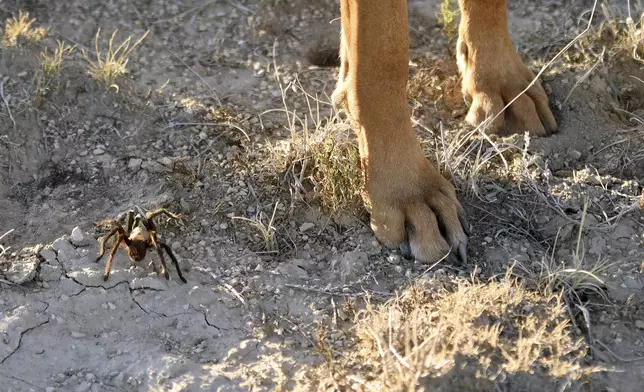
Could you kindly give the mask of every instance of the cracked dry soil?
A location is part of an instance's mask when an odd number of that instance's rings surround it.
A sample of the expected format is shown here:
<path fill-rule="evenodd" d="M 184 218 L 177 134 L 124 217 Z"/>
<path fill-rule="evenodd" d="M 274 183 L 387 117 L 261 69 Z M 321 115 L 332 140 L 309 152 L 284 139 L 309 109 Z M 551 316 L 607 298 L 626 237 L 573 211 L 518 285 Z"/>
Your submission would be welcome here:
<path fill-rule="evenodd" d="M 281 354 L 287 348 L 277 348 L 254 338 L 242 306 L 237 303 L 238 299 L 220 291 L 207 271 L 192 270 L 190 284 L 179 284 L 174 280 L 166 281 L 140 267 L 117 268 L 107 282 L 103 282 L 101 269 L 94 262 L 98 243 L 94 240 L 87 241 L 81 246 L 74 246 L 66 236 L 54 241 L 51 247 L 41 250 L 41 286 L 3 291 L 2 306 L 12 310 L 3 313 L 0 329 L 5 332 L 0 360 L 3 390 L 55 390 L 97 391 L 180 390 L 247 390 L 242 386 L 247 380 L 239 377 L 239 367 L 259 360 L 260 356 Z M 129 266 L 130 262 L 120 251 L 114 263 L 118 266 Z"/>
<path fill-rule="evenodd" d="M 559 134 L 530 144 L 535 181 L 547 203 L 531 188 L 500 171 L 500 159 L 489 166 L 478 184 L 479 198 L 470 196 L 466 184 L 460 192 L 474 224 L 468 266 L 429 266 L 402 259 L 398 252 L 379 245 L 364 219 L 347 214 L 329 216 L 291 194 L 280 177 L 270 172 L 270 147 L 288 144 L 291 124 L 283 112 L 283 103 L 309 121 L 318 114 L 309 112 L 310 96 L 320 97 L 321 118 L 332 113 L 323 99 L 333 91 L 337 70 L 308 66 L 304 55 L 318 36 L 337 37 L 339 9 L 335 1 L 220 0 L 212 1 L 1 1 L 2 20 L 24 8 L 51 32 L 39 45 L 2 50 L 0 73 L 15 125 L 4 106 L 0 115 L 0 233 L 16 229 L 0 243 L 18 254 L 0 260 L 0 391 L 115 391 L 290 390 L 305 368 L 319 367 L 325 361 L 315 348 L 316 322 L 332 326 L 331 343 L 338 352 L 351 343 L 351 319 L 342 315 L 342 302 L 363 298 L 366 290 L 376 299 L 389 298 L 419 276 L 492 278 L 501 275 L 517 260 L 537 272 L 545 256 L 566 264 L 577 247 L 577 233 L 585 196 L 592 200 L 582 237 L 587 262 L 606 261 L 614 266 L 603 274 L 611 301 L 587 300 L 593 338 L 604 343 L 593 346 L 587 362 L 620 370 L 597 375 L 590 386 L 601 391 L 636 391 L 644 382 L 643 296 L 644 215 L 635 206 L 644 183 L 644 140 L 622 112 L 626 109 L 644 118 L 644 87 L 631 76 L 644 80 L 643 70 L 627 62 L 598 67 L 588 80 L 581 77 L 590 69 L 574 55 L 543 76 L 560 124 Z M 117 253 L 109 282 L 102 281 L 105 258 L 96 265 L 97 243 L 90 228 L 99 220 L 115 216 L 137 204 L 149 209 L 164 205 L 189 217 L 182 228 L 160 222 L 160 237 L 173 247 L 189 283 L 181 285 L 170 263 L 170 282 L 155 275 L 145 265 L 133 266 L 122 250 Z M 511 34 L 526 62 L 535 68 L 584 28 L 579 18 L 593 1 L 509 1 Z M 81 49 L 91 50 L 97 29 L 138 37 L 149 27 L 151 33 L 131 56 L 119 93 L 107 92 L 90 79 Z M 410 41 L 414 75 L 423 64 L 454 63 L 436 16 L 437 1 L 410 1 Z M 430 157 L 441 147 L 436 118 L 454 135 L 463 128 L 464 111 L 460 97 L 457 109 L 446 111 L 444 101 L 420 97 L 413 108 L 418 134 Z M 56 48 L 56 39 L 79 45 L 54 84 L 36 101 L 40 50 Z M 266 251 L 262 235 L 237 217 L 266 219 L 275 211 L 276 251 Z M 282 92 L 275 78 L 275 64 L 286 89 Z M 582 327 L 573 329 L 575 337 L 587 337 Z M 77 225 L 81 240 L 70 234 Z M 585 325 L 578 311 L 577 328 Z"/>

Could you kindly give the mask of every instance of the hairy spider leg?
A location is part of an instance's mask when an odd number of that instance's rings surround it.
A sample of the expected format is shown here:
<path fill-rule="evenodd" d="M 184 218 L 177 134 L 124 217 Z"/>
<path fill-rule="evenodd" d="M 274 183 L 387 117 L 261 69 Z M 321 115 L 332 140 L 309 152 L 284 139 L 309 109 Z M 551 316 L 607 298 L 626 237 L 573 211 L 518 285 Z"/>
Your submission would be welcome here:
<path fill-rule="evenodd" d="M 168 272 L 166 263 L 156 238 L 156 232 L 151 230 L 150 235 L 150 240 L 155 249 L 156 249 L 161 261 L 162 267 L 162 272 L 166 279 L 169 280 L 169 274 Z"/>
<path fill-rule="evenodd" d="M 118 229 L 120 229 L 117 235 L 117 240 L 110 252 L 108 260 L 105 269 L 103 280 L 106 281 L 110 278 L 109 277 L 114 256 L 118 250 L 119 246 L 122 241 L 127 241 L 127 237 L 125 237 L 123 229 L 119 227 Z"/>
<path fill-rule="evenodd" d="M 135 211 L 141 216 L 145 217 L 147 213 L 144 209 L 137 205 L 135 205 L 134 208 Z"/>
<path fill-rule="evenodd" d="M 165 214 L 171 218 L 178 220 L 180 220 L 183 218 L 180 214 L 176 214 L 172 213 L 166 209 L 164 208 L 160 208 L 155 210 L 147 212 L 145 216 L 148 220 L 152 220 L 155 217 L 161 214 Z"/>
<path fill-rule="evenodd" d="M 122 228 L 120 226 L 114 228 L 106 235 L 100 240 L 100 247 L 99 254 L 94 262 L 98 262 L 104 256 L 106 245 L 109 239 L 116 234 L 121 230 L 122 232 Z M 112 222 L 111 220 L 110 223 Z M 117 239 L 118 241 L 118 236 Z"/>
<path fill-rule="evenodd" d="M 129 236 L 135 226 L 135 220 L 134 216 L 135 212 L 133 210 L 129 210 L 127 214 L 126 219 L 126 235 Z"/>
<path fill-rule="evenodd" d="M 170 247 L 166 244 L 162 242 L 157 243 L 167 252 L 176 268 L 179 277 L 183 283 L 187 283 L 187 280 L 183 277 L 179 264 Z"/>

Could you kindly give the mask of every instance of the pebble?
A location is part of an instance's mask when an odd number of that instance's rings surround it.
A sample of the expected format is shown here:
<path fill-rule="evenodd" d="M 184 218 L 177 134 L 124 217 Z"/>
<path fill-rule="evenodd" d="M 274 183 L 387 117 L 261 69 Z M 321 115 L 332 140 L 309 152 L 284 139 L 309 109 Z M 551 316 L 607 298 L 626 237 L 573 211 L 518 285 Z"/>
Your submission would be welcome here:
<path fill-rule="evenodd" d="M 173 159 L 169 157 L 164 157 L 160 159 L 159 158 L 158 162 L 163 165 L 167 167 L 172 167 L 173 163 Z"/>
<path fill-rule="evenodd" d="M 181 247 L 181 243 L 179 241 L 175 241 L 171 244 L 171 248 L 176 251 L 177 250 Z"/>
<path fill-rule="evenodd" d="M 568 152 L 567 151 L 569 157 L 576 160 L 580 158 L 581 158 L 582 153 L 577 150 L 573 149 L 569 149 Z"/>
<path fill-rule="evenodd" d="M 53 387 L 46 387 L 45 390 L 45 392 L 54 392 L 55 390 L 55 388 Z"/>
<path fill-rule="evenodd" d="M 644 320 L 639 320 L 639 319 L 635 321 L 635 326 L 640 329 L 643 329 L 644 331 Z"/>
<path fill-rule="evenodd" d="M 304 233 L 311 230 L 311 229 L 315 228 L 315 224 L 310 222 L 304 222 L 300 227 L 300 232 L 303 233 Z"/>
<path fill-rule="evenodd" d="M 97 148 L 93 150 L 93 154 L 96 155 L 101 155 L 105 153 L 105 150 L 101 148 Z"/>
<path fill-rule="evenodd" d="M 39 253 L 41 257 L 42 257 L 48 262 L 53 264 L 57 261 L 56 258 L 56 254 L 52 249 L 48 248 L 42 248 Z"/>
<path fill-rule="evenodd" d="M 115 377 L 114 382 L 117 386 L 121 386 L 124 380 L 125 376 L 123 372 L 121 372 Z"/>
<path fill-rule="evenodd" d="M 83 382 L 74 390 L 77 392 L 84 392 L 88 391 L 91 387 L 91 383 L 86 381 L 84 382 Z"/>
<path fill-rule="evenodd" d="M 71 334 L 72 337 L 75 338 L 82 338 L 86 336 L 84 333 L 76 332 L 77 331 L 72 331 Z"/>
<path fill-rule="evenodd" d="M 85 238 L 83 233 L 81 229 L 77 226 L 72 231 L 71 236 L 71 242 L 77 245 L 83 242 Z"/>
<path fill-rule="evenodd" d="M 143 160 L 141 159 L 135 158 L 131 158 L 128 162 L 128 168 L 133 171 L 136 171 L 140 169 L 142 165 Z"/>

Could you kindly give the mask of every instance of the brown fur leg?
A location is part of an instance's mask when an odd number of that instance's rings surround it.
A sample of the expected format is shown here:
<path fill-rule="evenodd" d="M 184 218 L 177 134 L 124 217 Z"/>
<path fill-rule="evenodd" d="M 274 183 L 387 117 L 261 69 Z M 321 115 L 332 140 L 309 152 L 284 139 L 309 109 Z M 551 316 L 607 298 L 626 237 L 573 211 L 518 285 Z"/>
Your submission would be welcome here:
<path fill-rule="evenodd" d="M 494 121 L 487 125 L 486 132 L 503 134 L 528 132 L 533 136 L 545 136 L 557 131 L 557 124 L 549 107 L 547 95 L 538 81 L 523 95 L 516 99 L 503 114 L 497 115 L 503 108 L 528 87 L 535 76 L 524 64 L 512 45 L 508 29 L 506 0 L 458 0 L 462 15 L 459 30 L 459 37 L 457 45 L 457 62 L 463 78 L 462 93 L 472 101 L 466 120 L 473 125 L 479 125 L 487 119 L 497 117 Z"/>
<path fill-rule="evenodd" d="M 346 98 L 346 110 L 353 121 L 359 142 L 361 161 L 365 176 L 365 201 L 371 212 L 371 225 L 377 237 L 386 244 L 410 248 L 414 256 L 421 261 L 435 261 L 451 252 L 464 258 L 467 239 L 461 223 L 462 210 L 452 186 L 427 160 L 412 130 L 406 90 L 408 76 L 409 44 L 406 0 L 342 0 L 343 64 L 340 75 L 344 79 L 337 84 Z"/>

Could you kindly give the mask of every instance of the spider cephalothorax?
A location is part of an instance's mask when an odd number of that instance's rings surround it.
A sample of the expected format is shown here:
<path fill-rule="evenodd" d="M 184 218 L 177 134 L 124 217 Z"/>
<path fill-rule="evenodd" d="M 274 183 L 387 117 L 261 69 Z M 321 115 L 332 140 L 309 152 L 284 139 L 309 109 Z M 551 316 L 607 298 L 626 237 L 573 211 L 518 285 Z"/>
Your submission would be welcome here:
<path fill-rule="evenodd" d="M 103 228 L 108 228 L 109 232 L 100 240 L 100 250 L 96 262 L 98 262 L 104 255 L 107 242 L 111 237 L 116 236 L 116 240 L 110 252 L 106 266 L 104 276 L 104 280 L 108 280 L 114 256 L 118 249 L 120 244 L 123 243 L 130 259 L 135 262 L 141 261 L 145 258 L 148 248 L 152 247 L 156 249 L 162 265 L 162 272 L 167 279 L 169 279 L 169 275 L 163 254 L 162 249 L 169 255 L 177 270 L 177 273 L 182 282 L 187 283 L 181 272 L 178 262 L 171 249 L 168 245 L 158 240 L 156 232 L 156 227 L 152 219 L 159 215 L 164 214 L 178 220 L 183 218 L 179 215 L 174 214 L 163 208 L 152 211 L 146 212 L 138 206 L 136 206 L 125 214 L 126 228 L 124 229 L 121 223 L 123 218 L 123 214 L 114 220 L 105 220 L 98 223 L 97 226 Z M 156 267 L 152 261 L 150 263 L 156 273 Z"/>

